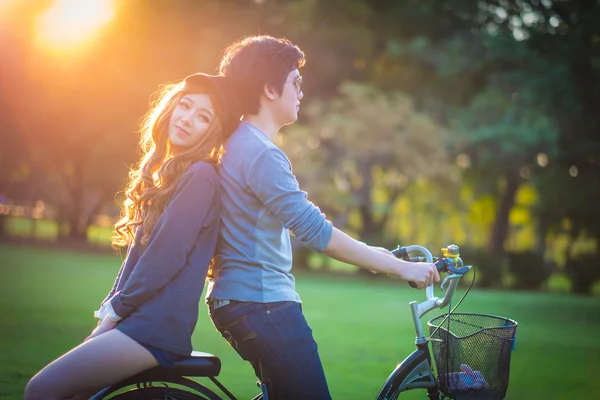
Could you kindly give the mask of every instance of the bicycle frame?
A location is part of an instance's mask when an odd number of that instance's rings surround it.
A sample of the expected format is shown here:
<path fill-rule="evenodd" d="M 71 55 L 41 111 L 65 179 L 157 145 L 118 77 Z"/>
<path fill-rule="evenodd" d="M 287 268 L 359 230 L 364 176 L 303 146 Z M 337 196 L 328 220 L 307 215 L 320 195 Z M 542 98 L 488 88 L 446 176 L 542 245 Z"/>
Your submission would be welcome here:
<path fill-rule="evenodd" d="M 421 303 L 414 301 L 410 303 L 415 331 L 417 335 L 415 343 L 417 348 L 396 367 L 385 382 L 377 396 L 376 400 L 395 400 L 402 392 L 415 389 L 427 389 L 427 394 L 430 399 L 439 400 L 440 394 L 432 367 L 432 359 L 428 341 L 424 334 L 421 319 L 426 313 L 436 308 L 442 308 L 449 304 L 460 279 L 462 275 L 454 274 L 446 277 L 441 285 L 442 289 L 446 282 L 450 282 L 443 299 L 435 298 L 433 285 L 426 288 L 426 300 Z M 208 388 L 194 381 L 182 376 L 169 374 L 162 371 L 159 375 L 153 376 L 145 372 L 105 388 L 92 397 L 91 400 L 100 399 L 107 395 L 132 384 L 143 388 L 152 382 L 163 382 L 174 383 L 195 390 L 209 398 L 222 399 L 218 395 Z M 418 252 L 424 255 L 427 262 L 432 263 L 433 259 L 431 253 L 425 247 L 414 245 L 404 248 L 409 252 Z M 237 399 L 234 395 L 212 376 L 207 376 L 231 400 Z M 267 394 L 263 392 L 251 400 L 268 400 Z M 456 250 L 455 262 L 462 266 L 462 261 L 458 256 L 458 247 L 454 246 Z M 145 375 L 140 380 L 140 375 Z"/>
<path fill-rule="evenodd" d="M 398 365 L 386 380 L 376 399 L 381 400 L 389 400 L 396 399 L 401 392 L 416 389 L 427 389 L 429 399 L 439 399 L 440 394 L 438 390 L 436 380 L 433 374 L 430 349 L 421 324 L 421 317 L 433 309 L 445 307 L 451 300 L 461 275 L 449 275 L 441 285 L 443 287 L 446 281 L 451 281 L 442 300 L 434 296 L 433 285 L 426 288 L 426 294 L 427 300 L 419 304 L 415 300 L 410 304 L 416 335 L 416 342 L 417 350 L 414 351 Z M 419 252 L 426 256 L 426 261 L 431 263 L 433 259 L 431 253 L 424 247 L 415 245 L 406 247 L 407 252 Z"/>
<path fill-rule="evenodd" d="M 377 396 L 377 400 L 388 400 L 395 399 L 401 392 L 413 389 L 428 389 L 428 396 L 432 399 L 439 399 L 439 392 L 436 385 L 436 381 L 432 371 L 430 352 L 427 343 L 419 343 L 415 351 L 400 363 L 387 379 L 385 383 Z"/>

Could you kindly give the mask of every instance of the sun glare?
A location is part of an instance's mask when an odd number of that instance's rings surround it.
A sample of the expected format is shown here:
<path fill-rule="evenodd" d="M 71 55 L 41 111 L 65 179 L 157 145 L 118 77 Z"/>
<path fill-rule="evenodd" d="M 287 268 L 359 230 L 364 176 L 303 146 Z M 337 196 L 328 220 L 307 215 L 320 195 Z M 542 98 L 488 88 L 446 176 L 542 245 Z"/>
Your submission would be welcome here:
<path fill-rule="evenodd" d="M 45 46 L 55 49 L 69 49 L 87 42 L 105 25 L 113 19 L 114 15 L 113 0 L 57 0 L 37 18 L 37 33 L 38 41 Z"/>
<path fill-rule="evenodd" d="M 17 2 L 19 0 L 0 0 L 0 20 L 4 19 L 4 18 L 8 19 L 11 18 L 11 13 L 13 9 L 19 5 Z"/>
<path fill-rule="evenodd" d="M 2 15 L 2 10 L 8 8 L 10 4 L 11 5 L 13 4 L 12 0 L 0 0 L 0 15 Z"/>

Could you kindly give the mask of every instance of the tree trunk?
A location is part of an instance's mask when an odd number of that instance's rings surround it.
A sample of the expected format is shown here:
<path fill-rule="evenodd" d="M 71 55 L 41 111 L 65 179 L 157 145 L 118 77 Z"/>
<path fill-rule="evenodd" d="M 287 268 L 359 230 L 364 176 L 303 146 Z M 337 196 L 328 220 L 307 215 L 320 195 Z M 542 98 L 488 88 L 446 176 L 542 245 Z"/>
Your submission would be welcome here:
<path fill-rule="evenodd" d="M 536 242 L 535 249 L 538 254 L 544 255 L 547 249 L 546 238 L 550 225 L 549 219 L 544 215 L 540 215 L 538 218 L 538 227 L 536 235 Z"/>
<path fill-rule="evenodd" d="M 490 248 L 494 254 L 500 254 L 504 252 L 504 243 L 509 231 L 509 214 L 515 202 L 515 195 L 521 183 L 520 177 L 518 171 L 511 171 L 506 176 L 506 184 L 503 192 L 501 196 L 501 200 L 497 210 L 490 240 Z"/>
<path fill-rule="evenodd" d="M 71 239 L 81 239 L 85 240 L 87 236 L 86 234 L 86 230 L 83 226 L 81 219 L 81 216 L 83 208 L 83 175 L 81 166 L 77 165 L 74 169 L 73 174 L 73 178 L 71 184 L 71 192 L 70 190 L 72 206 L 69 212 L 69 224 L 68 237 Z"/>
<path fill-rule="evenodd" d="M 3 213 L 0 213 L 0 241 L 1 241 L 9 236 L 8 235 L 6 231 L 6 227 L 7 215 Z"/>

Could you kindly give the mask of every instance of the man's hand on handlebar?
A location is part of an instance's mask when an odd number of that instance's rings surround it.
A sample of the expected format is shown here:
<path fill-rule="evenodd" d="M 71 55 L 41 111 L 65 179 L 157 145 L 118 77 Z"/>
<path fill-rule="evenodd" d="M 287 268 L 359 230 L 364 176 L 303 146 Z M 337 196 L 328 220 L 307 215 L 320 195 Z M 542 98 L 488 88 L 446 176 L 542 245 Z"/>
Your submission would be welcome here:
<path fill-rule="evenodd" d="M 398 260 L 402 265 L 398 275 L 403 279 L 409 282 L 413 282 L 416 286 L 417 289 L 424 289 L 429 286 L 440 281 L 440 277 L 436 265 L 432 263 L 422 262 L 417 263 Z"/>
<path fill-rule="evenodd" d="M 404 280 L 410 282 L 414 282 L 415 286 L 412 286 L 418 289 L 423 289 L 432 284 L 440 281 L 438 270 L 435 264 L 424 262 L 410 262 L 398 259 L 394 253 L 386 248 L 374 246 L 370 246 L 372 249 L 390 256 L 397 260 L 397 265 L 395 269 L 395 275 Z M 377 271 L 370 270 L 374 273 L 377 273 Z"/>

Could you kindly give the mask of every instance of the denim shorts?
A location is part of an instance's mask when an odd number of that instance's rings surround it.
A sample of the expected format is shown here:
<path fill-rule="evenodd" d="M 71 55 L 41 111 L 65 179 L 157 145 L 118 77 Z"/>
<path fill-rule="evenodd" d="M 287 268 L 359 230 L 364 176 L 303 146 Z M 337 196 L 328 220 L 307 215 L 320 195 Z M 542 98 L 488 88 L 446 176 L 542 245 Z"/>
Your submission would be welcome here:
<path fill-rule="evenodd" d="M 169 367 L 173 365 L 177 361 L 181 359 L 186 358 L 184 356 L 168 351 L 157 348 L 141 342 L 137 340 L 135 341 L 149 351 L 155 359 L 156 359 L 160 366 L 165 367 Z"/>

